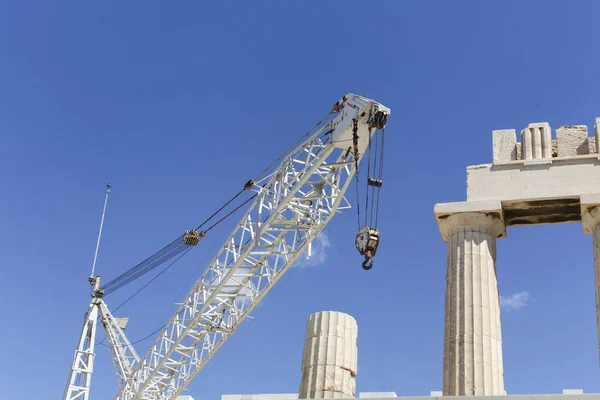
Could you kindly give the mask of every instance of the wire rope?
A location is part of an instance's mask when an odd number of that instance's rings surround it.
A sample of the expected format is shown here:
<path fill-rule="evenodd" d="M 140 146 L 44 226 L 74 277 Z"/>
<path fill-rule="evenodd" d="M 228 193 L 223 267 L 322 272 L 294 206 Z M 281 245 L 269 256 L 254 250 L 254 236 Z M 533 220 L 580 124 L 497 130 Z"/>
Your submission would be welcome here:
<path fill-rule="evenodd" d="M 136 279 L 162 264 L 165 260 L 159 261 L 163 258 L 170 256 L 167 260 L 181 253 L 177 258 L 113 310 L 113 313 L 125 305 L 178 261 L 194 247 L 189 247 L 185 250 L 186 245 L 182 241 L 183 235 L 180 236 L 153 255 L 108 283 L 102 287 L 106 294 L 112 292 Z M 256 181 L 274 165 L 278 162 L 308 136 L 334 112 L 332 111 L 320 121 L 291 147 L 285 152 L 273 163 L 257 176 Z M 246 184 L 244 188 L 235 195 L 221 207 L 198 226 L 195 230 L 198 230 L 230 204 L 246 190 L 248 190 L 256 180 L 249 180 Z M 227 214 L 206 229 L 205 233 L 211 230 L 224 221 L 252 200 L 257 197 L 257 192 L 254 195 L 247 199 Z M 130 344 L 136 344 L 148 338 L 163 328 L 168 324 L 165 324 L 146 336 Z M 328 136 L 333 130 L 329 130 L 321 136 Z M 96 339 L 97 344 L 108 346 L 102 342 L 107 338 L 99 342 Z M 325 144 L 329 141 L 330 137 L 328 137 L 323 144 Z M 245 244 L 246 245 L 253 239 L 248 239 Z M 317 153 L 321 151 L 323 149 L 318 149 Z M 230 260 L 229 265 L 234 260 Z M 180 244 L 174 245 L 179 241 Z"/>

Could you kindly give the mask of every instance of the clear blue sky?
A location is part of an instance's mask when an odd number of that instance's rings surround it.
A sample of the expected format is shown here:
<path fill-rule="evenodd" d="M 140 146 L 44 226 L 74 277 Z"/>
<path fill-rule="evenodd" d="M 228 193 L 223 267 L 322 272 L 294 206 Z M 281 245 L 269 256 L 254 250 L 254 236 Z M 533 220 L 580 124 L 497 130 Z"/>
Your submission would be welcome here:
<path fill-rule="evenodd" d="M 354 247 L 355 211 L 336 217 L 327 230 L 329 242 L 322 265 L 291 269 L 244 324 L 188 388 L 195 399 L 218 399 L 223 393 L 277 393 L 298 391 L 305 320 L 312 311 L 337 310 L 355 315 L 359 325 L 359 368 L 356 391 L 395 391 L 400 395 L 426 395 L 441 388 L 445 270 L 445 249 L 433 217 L 434 203 L 465 200 L 465 166 L 491 162 L 491 130 L 507 128 L 521 129 L 529 122 L 548 121 L 553 128 L 571 124 L 591 125 L 600 112 L 600 38 L 597 25 L 600 3 L 589 1 L 424 2 L 420 1 L 338 2 L 159 2 L 49 2 L 20 0 L 0 4 L 0 168 L 2 172 L 0 263 L 3 273 L 0 282 L 0 375 L 4 383 L 1 398 L 57 399 L 62 393 L 89 298 L 87 285 L 106 182 L 113 184 L 97 271 L 108 280 L 143 259 L 204 218 L 329 111 L 332 104 L 348 91 L 372 97 L 392 108 L 386 136 L 386 160 L 380 226 L 383 238 L 373 271 L 364 272 Z M 582 388 L 587 392 L 600 392 L 591 237 L 577 224 L 510 229 L 498 246 L 499 289 L 504 299 L 526 292 L 525 306 L 502 308 L 505 384 L 508 393 L 560 393 L 563 388 Z M 225 225 L 116 314 L 131 317 L 128 336 L 135 341 L 164 324 L 232 227 Z M 117 388 L 107 348 L 100 345 L 92 383 L 93 399 L 111 399 Z M 114 308 L 148 279 L 142 279 L 105 299 Z M 143 354 L 152 340 L 136 345 Z"/>

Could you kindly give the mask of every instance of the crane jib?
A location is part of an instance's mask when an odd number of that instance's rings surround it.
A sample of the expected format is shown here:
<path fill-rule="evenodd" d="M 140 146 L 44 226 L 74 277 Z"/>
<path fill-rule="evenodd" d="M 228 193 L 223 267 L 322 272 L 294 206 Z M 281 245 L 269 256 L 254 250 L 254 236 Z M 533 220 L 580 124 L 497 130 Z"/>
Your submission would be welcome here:
<path fill-rule="evenodd" d="M 352 207 L 345 195 L 352 181 L 358 177 L 358 167 L 364 155 L 368 154 L 370 166 L 373 147 L 377 155 L 378 145 L 373 146 L 372 140 L 379 140 L 379 130 L 383 130 L 390 110 L 377 102 L 358 95 L 348 94 L 335 104 L 329 122 L 325 118 L 279 158 L 273 170 L 269 167 L 243 189 L 255 192 L 251 202 L 237 225 L 167 324 L 160 330 L 154 342 L 143 356 L 139 357 L 118 325 L 119 321 L 112 316 L 100 298 L 94 298 L 90 310 L 99 309 L 109 336 L 109 344 L 120 386 L 115 399 L 175 399 L 186 387 L 296 260 L 309 249 L 311 243 L 337 214 Z M 141 268 L 122 275 L 112 286 L 120 286 L 158 261 L 162 257 L 150 257 Z M 188 230 L 179 240 L 184 246 L 197 245 L 200 237 Z M 368 176 L 367 188 L 380 189 L 381 168 Z M 374 256 L 372 240 L 376 235 L 369 231 L 370 249 L 365 250 Z M 89 336 L 86 329 L 80 342 L 89 342 Z M 177 251 L 178 246 L 166 247 L 164 252 Z M 65 399 L 75 399 L 66 392 Z M 384 138 L 381 134 L 381 150 Z"/>
<path fill-rule="evenodd" d="M 355 173 L 355 167 L 340 168 L 328 165 L 360 160 L 368 147 L 371 134 L 369 123 L 374 112 L 388 109 L 360 96 L 348 95 L 346 101 L 360 108 L 353 107 L 339 119 L 334 129 L 335 117 L 329 126 L 332 140 L 322 139 L 322 135 L 313 135 L 291 153 L 265 182 L 257 182 L 256 189 L 258 196 L 201 278 L 192 289 L 178 310 L 130 376 L 132 390 L 122 389 L 118 399 L 151 398 L 159 394 L 165 398 L 175 398 L 204 366 L 255 306 L 339 210 L 351 208 L 344 195 Z M 351 139 L 353 134 L 348 114 L 358 121 L 359 138 L 357 155 L 346 156 L 347 139 Z M 300 203 L 303 198 L 313 196 L 314 186 L 308 182 L 323 182 L 322 197 L 307 208 Z"/>

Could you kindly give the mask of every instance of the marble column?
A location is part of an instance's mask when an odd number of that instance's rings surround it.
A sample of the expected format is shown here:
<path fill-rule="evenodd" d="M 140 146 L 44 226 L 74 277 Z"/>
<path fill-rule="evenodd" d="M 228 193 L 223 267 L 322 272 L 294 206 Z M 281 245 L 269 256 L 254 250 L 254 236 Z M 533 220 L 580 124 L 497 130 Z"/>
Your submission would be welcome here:
<path fill-rule="evenodd" d="M 596 318 L 598 333 L 598 342 L 599 360 L 600 358 L 600 194 L 587 194 L 581 196 L 582 224 L 584 233 L 593 234 L 594 265 L 594 284 L 596 296 Z"/>
<path fill-rule="evenodd" d="M 355 396 L 356 384 L 355 379 L 357 372 L 357 324 L 354 318 L 349 315 L 339 312 L 326 311 L 311 314 L 307 322 L 306 334 L 302 362 L 302 377 L 299 392 L 299 399 L 351 398 Z"/>
<path fill-rule="evenodd" d="M 466 203 L 450 203 L 457 209 L 463 208 L 464 212 L 455 212 L 444 215 L 442 220 L 436 211 L 442 235 L 447 244 L 447 263 L 444 340 L 443 375 L 443 396 L 475 395 L 479 396 L 504 395 L 502 344 L 499 298 L 496 273 L 496 238 L 504 236 L 505 228 L 500 207 L 492 213 L 487 210 L 480 212 L 471 210 L 478 207 Z"/>

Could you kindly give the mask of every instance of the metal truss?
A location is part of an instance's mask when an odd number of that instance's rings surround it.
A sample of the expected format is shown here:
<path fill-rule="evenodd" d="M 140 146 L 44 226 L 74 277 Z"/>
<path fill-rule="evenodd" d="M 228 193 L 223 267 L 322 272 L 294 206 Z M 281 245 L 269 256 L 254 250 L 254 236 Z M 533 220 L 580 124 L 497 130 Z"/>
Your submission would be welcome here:
<path fill-rule="evenodd" d="M 106 336 L 108 340 L 108 344 L 117 378 L 119 388 L 124 388 L 127 384 L 127 378 L 132 372 L 134 367 L 138 364 L 141 359 L 123 332 L 125 325 L 120 323 L 123 319 L 116 320 L 110 312 L 106 304 L 101 300 L 99 300 L 99 305 L 100 314 L 105 331 Z"/>
<path fill-rule="evenodd" d="M 257 197 L 201 277 L 194 285 L 182 304 L 160 333 L 154 343 L 135 368 L 115 398 L 120 400 L 143 399 L 175 399 L 211 358 L 299 256 L 306 251 L 310 256 L 311 243 L 335 214 L 351 207 L 344 195 L 355 174 L 355 169 L 363 154 L 351 151 L 353 134 L 340 135 L 340 128 L 349 131 L 349 120 L 356 119 L 360 127 L 362 151 L 372 130 L 368 123 L 375 102 L 364 99 L 344 108 L 335 119 L 318 128 L 302 143 L 290 152 L 278 168 L 268 176 L 258 180 L 251 189 L 257 193 Z"/>
<path fill-rule="evenodd" d="M 97 308 L 98 299 L 94 298 L 91 302 L 85 315 L 84 322 L 77 348 L 74 357 L 67 385 L 63 394 L 63 399 L 70 400 L 88 400 L 89 396 L 91 377 L 93 371 L 95 338 L 98 315 L 98 306 Z"/>

